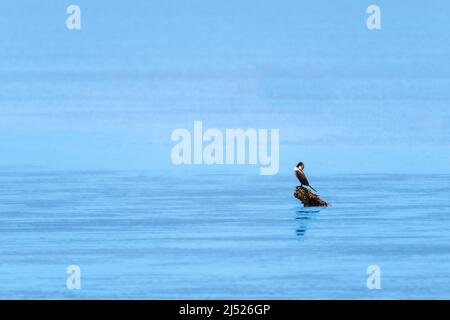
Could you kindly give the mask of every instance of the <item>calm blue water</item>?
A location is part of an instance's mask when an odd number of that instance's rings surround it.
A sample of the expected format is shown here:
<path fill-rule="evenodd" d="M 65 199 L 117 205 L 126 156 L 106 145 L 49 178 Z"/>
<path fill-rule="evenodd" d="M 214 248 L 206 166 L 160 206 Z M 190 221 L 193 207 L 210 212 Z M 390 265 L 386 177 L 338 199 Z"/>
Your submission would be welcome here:
<path fill-rule="evenodd" d="M 136 0 L 126 6 L 122 2 L 77 0 L 82 12 L 82 30 L 66 30 L 67 3 L 54 1 L 6 0 L 0 2 L 0 105 L 0 298 L 196 298 L 450 298 L 450 154 L 450 45 L 448 29 L 449 1 L 376 1 L 382 11 L 382 30 L 369 31 L 366 26 L 368 2 L 348 0 L 338 2 L 285 0 L 209 1 Z M 171 133 L 178 128 L 192 129 L 194 120 L 203 121 L 205 128 L 280 129 L 280 170 L 277 176 L 260 177 L 258 167 L 173 167 Z M 333 207 L 305 210 L 292 195 L 296 181 L 291 168 L 300 161 L 304 161 L 310 182 Z M 82 290 L 66 290 L 66 266 L 79 264 L 82 274 Z M 367 266 L 380 266 L 382 290 L 367 290 Z M 348 171 L 379 175 L 342 175 Z M 420 169 L 422 176 L 385 173 L 415 174 Z"/>
<path fill-rule="evenodd" d="M 449 175 L 334 175 L 310 177 L 323 198 L 333 203 L 331 209 L 304 208 L 292 195 L 295 184 L 294 176 L 263 177 L 254 175 L 220 174 L 187 175 L 181 180 L 175 176 L 126 171 L 47 171 L 11 167 L 2 169 L 0 175 L 0 298 L 122 298 L 183 299 L 234 298 L 238 299 L 265 298 L 303 299 L 308 298 L 450 298 L 450 234 Z M 67 290 L 66 285 L 66 267 L 73 264 L 81 266 L 82 290 Z M 381 290 L 368 290 L 366 286 L 366 267 L 376 263 L 381 269 Z"/>

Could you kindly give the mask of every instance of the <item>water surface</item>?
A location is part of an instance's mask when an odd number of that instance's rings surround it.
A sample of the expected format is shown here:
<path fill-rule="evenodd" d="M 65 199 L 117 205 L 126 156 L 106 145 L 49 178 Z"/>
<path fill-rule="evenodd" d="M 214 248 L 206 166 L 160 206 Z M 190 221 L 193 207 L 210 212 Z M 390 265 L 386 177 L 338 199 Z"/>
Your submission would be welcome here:
<path fill-rule="evenodd" d="M 11 167 L 2 169 L 0 176 L 0 298 L 32 298 L 55 299 L 79 298 L 226 299 L 385 298 L 448 298 L 450 294 L 450 207 L 448 203 L 450 183 L 449 175 L 343 175 L 311 177 L 315 187 L 325 199 L 333 203 L 331 208 L 304 208 L 293 196 L 295 181 L 293 176 L 264 177 L 252 175 L 224 174 L 188 174 L 182 179 L 175 176 L 133 171 L 46 171 Z M 82 290 L 66 289 L 66 266 L 75 264 L 80 266 L 82 274 Z M 371 264 L 379 265 L 382 273 L 382 290 L 368 290 L 366 286 L 366 269 Z"/>

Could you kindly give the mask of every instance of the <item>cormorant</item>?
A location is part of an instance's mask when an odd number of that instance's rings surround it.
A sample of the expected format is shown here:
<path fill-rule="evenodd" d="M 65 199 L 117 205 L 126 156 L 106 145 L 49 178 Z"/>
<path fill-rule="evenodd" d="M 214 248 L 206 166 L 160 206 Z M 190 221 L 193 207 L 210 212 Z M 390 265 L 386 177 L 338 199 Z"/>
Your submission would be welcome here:
<path fill-rule="evenodd" d="M 309 187 L 316 192 L 317 192 L 313 187 L 309 185 L 309 182 L 305 175 L 303 171 L 304 167 L 304 166 L 303 162 L 299 162 L 295 168 L 294 169 L 295 174 L 301 184 L 301 188 L 304 185 L 308 187 Z"/>

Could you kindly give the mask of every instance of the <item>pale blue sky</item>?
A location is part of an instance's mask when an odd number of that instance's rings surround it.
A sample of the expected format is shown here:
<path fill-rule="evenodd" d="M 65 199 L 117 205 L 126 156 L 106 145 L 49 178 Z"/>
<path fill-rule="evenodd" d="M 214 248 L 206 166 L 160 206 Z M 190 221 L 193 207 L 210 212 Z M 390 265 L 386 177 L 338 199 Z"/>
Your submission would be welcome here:
<path fill-rule="evenodd" d="M 450 75 L 449 2 L 394 1 L 263 1 L 133 1 L 128 3 L 107 1 L 18 1 L 0 2 L 0 135 L 0 165 L 31 165 L 51 169 L 135 169 L 157 171 L 174 169 L 170 159 L 170 133 L 177 128 L 191 128 L 194 120 L 203 120 L 205 126 L 221 128 L 279 128 L 281 137 L 280 173 L 291 173 L 294 164 L 302 159 L 313 173 L 334 173 L 419 172 L 450 173 Z M 80 5 L 82 12 L 82 31 L 70 31 L 65 28 L 66 8 L 71 3 Z M 366 27 L 366 7 L 374 2 L 382 9 L 382 31 L 369 31 Z M 227 169 L 258 172 L 257 166 Z M 185 167 L 174 170 L 195 170 Z"/>

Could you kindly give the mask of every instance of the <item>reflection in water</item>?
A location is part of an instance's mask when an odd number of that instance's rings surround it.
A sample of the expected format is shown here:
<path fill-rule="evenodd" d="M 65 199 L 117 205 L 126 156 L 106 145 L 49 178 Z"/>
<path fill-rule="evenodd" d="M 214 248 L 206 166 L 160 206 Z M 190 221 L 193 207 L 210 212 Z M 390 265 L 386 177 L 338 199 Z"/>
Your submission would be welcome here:
<path fill-rule="evenodd" d="M 303 208 L 305 209 L 296 210 L 295 220 L 297 221 L 296 235 L 303 240 L 303 236 L 304 237 L 309 224 L 312 220 L 314 217 L 316 213 L 320 212 L 320 210 L 316 209 L 311 209 Z"/>

